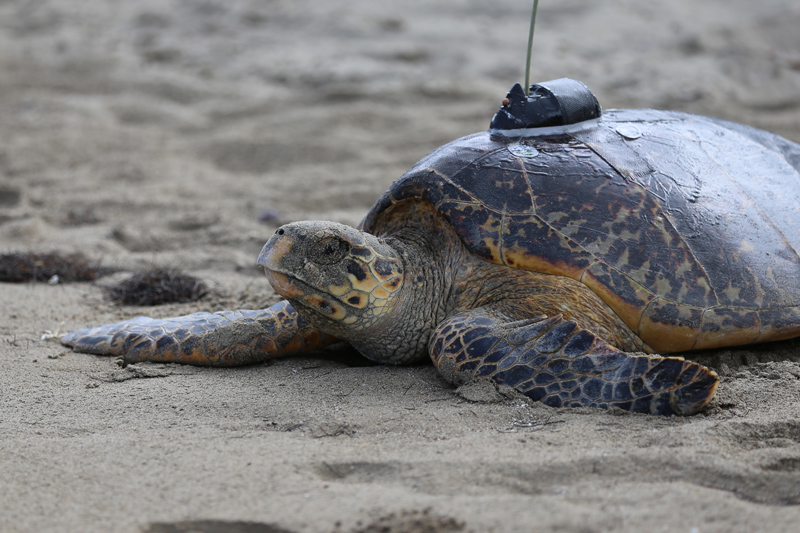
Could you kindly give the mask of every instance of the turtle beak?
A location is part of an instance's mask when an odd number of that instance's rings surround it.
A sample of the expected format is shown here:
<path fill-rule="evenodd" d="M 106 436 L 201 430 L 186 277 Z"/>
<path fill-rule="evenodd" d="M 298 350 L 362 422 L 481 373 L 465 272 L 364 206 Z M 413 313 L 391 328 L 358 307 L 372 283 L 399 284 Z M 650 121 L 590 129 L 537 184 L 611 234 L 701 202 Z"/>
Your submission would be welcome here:
<path fill-rule="evenodd" d="M 262 249 L 256 264 L 263 268 L 268 281 L 275 291 L 282 296 L 288 298 L 298 298 L 306 295 L 292 280 L 283 270 L 281 266 L 281 260 L 291 252 L 292 248 L 292 240 L 286 232 L 279 228 L 274 235 L 269 239 Z"/>
<path fill-rule="evenodd" d="M 256 264 L 267 270 L 278 271 L 284 270 L 280 267 L 282 258 L 286 257 L 292 251 L 292 241 L 287 232 L 280 227 L 276 232 L 267 242 L 262 249 Z"/>

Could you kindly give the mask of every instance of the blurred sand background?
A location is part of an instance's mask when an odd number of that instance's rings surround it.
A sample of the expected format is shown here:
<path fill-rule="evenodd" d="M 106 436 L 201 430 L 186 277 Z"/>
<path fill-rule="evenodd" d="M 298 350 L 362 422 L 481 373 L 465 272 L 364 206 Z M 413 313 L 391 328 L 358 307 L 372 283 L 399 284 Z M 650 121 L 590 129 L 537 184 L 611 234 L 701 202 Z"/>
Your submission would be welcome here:
<path fill-rule="evenodd" d="M 348 353 L 280 360 L 268 365 L 226 370 L 153 365 L 118 368 L 112 359 L 68 352 L 56 342 L 39 340 L 47 329 L 64 331 L 139 315 L 163 316 L 270 304 L 278 299 L 253 264 L 263 243 L 280 223 L 313 218 L 356 224 L 387 185 L 428 152 L 449 140 L 484 129 L 510 86 L 523 77 L 530 2 L 506 0 L 291 0 L 105 0 L 4 0 L 0 2 L 0 251 L 67 251 L 128 271 L 155 266 L 177 267 L 213 283 L 216 294 L 198 303 L 154 308 L 119 307 L 106 302 L 98 285 L 125 278 L 124 272 L 94 284 L 0 284 L 0 531 L 226 531 L 279 532 L 419 531 L 530 532 L 668 531 L 673 532 L 796 531 L 800 518 L 800 350 L 795 342 L 692 356 L 716 369 L 723 378 L 716 407 L 696 417 L 667 419 L 584 410 L 553 410 L 513 396 L 496 403 L 474 403 L 457 394 L 427 365 L 396 368 L 373 366 Z M 706 114 L 755 125 L 800 142 L 800 5 L 796 0 L 546 1 L 541 2 L 534 52 L 534 80 L 574 77 L 588 83 L 604 107 L 654 107 Z"/>

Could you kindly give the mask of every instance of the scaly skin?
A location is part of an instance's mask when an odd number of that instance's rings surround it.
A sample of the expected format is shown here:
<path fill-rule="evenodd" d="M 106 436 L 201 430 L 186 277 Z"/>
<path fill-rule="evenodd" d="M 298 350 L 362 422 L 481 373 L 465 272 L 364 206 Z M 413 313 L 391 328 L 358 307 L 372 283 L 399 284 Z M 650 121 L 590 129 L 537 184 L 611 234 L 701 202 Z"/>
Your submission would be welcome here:
<path fill-rule="evenodd" d="M 277 357 L 320 349 L 338 340 L 308 325 L 288 302 L 284 301 L 262 310 L 241 310 L 213 313 L 200 313 L 168 319 L 153 319 L 146 317 L 138 317 L 127 321 L 74 331 L 63 337 L 60 341 L 78 351 L 95 354 L 123 356 L 125 364 L 147 361 L 205 366 L 238 366 L 263 362 Z"/>
<path fill-rule="evenodd" d="M 430 349 L 433 361 L 447 380 L 455 384 L 462 384 L 477 379 L 487 379 L 516 389 L 533 399 L 554 407 L 615 407 L 628 411 L 662 415 L 688 415 L 697 413 L 712 397 L 718 383 L 717 374 L 700 365 L 677 357 L 653 357 L 620 352 L 574 322 L 557 315 L 549 318 L 539 317 L 514 322 L 495 310 L 482 308 L 458 314 L 442 323 L 431 338 Z"/>

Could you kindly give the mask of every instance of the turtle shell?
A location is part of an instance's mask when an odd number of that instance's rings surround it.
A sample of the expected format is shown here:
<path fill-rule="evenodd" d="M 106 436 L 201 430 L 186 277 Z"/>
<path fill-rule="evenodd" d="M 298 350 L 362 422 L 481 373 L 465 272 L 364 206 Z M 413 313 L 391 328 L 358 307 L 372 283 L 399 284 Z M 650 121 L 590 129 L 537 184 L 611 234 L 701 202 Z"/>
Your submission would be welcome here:
<path fill-rule="evenodd" d="M 397 203 L 414 198 L 430 202 L 455 229 L 469 251 L 482 259 L 516 268 L 564 276 L 581 281 L 607 303 L 642 340 L 661 353 L 770 341 L 800 336 L 800 146 L 774 134 L 730 122 L 682 113 L 647 110 L 611 110 L 598 123 L 579 131 L 511 139 L 488 131 L 461 138 L 432 152 L 391 185 L 363 220 L 362 229 L 370 232 L 383 213 Z"/>

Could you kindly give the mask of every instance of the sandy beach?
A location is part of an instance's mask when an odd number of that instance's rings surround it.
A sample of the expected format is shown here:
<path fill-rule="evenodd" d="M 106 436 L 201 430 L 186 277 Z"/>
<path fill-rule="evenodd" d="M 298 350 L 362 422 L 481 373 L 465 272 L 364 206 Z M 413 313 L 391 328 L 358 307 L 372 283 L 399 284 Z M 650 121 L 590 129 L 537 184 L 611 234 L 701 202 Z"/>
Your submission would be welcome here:
<path fill-rule="evenodd" d="M 74 353 L 54 340 L 58 333 L 141 315 L 160 317 L 237 308 L 261 308 L 280 301 L 254 263 L 265 240 L 284 222 L 321 218 L 355 226 L 387 186 L 424 155 L 447 142 L 485 128 L 510 86 L 523 78 L 530 3 L 517 1 L 144 0 L 132 3 L 91 0 L 0 1 L 0 251 L 73 253 L 120 271 L 91 283 L 0 283 L 0 531 L 5 532 L 480 532 L 796 532 L 800 518 L 800 345 L 794 341 L 689 355 L 719 372 L 721 382 L 714 406 L 697 416 L 665 418 L 586 409 L 552 409 L 517 395 L 480 397 L 480 391 L 456 393 L 429 364 L 406 367 L 376 366 L 347 348 L 232 370 L 138 363 L 121 369 L 113 358 Z M 800 4 L 795 0 L 673 2 L 553 0 L 541 2 L 533 58 L 533 79 L 576 78 L 590 86 L 604 108 L 669 108 L 742 122 L 800 141 Z M 213 292 L 199 302 L 152 307 L 117 306 L 105 299 L 102 287 L 151 267 L 179 268 L 208 282 Z"/>

